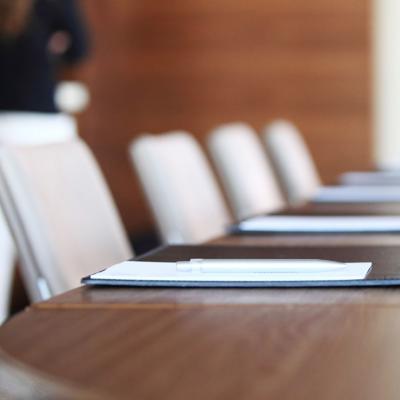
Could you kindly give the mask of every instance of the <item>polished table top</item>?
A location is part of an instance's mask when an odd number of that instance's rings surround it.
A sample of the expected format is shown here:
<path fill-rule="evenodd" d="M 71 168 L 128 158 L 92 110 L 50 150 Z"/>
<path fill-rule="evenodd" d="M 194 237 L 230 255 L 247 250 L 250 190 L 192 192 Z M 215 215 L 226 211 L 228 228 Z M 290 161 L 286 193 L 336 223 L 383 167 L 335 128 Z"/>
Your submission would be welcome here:
<path fill-rule="evenodd" d="M 385 203 L 387 202 L 378 203 L 317 203 L 309 202 L 301 205 L 286 208 L 276 214 L 288 215 L 292 214 L 303 215 L 400 215 L 400 203 Z"/>
<path fill-rule="evenodd" d="M 397 288 L 387 289 L 163 289 L 90 288 L 82 287 L 32 307 L 0 328 L 0 345 L 8 355 L 43 373 L 106 398 L 171 399 L 386 399 L 397 399 L 400 388 L 398 373 L 400 366 L 400 292 Z M 182 257 L 240 255 L 244 257 L 297 256 L 309 257 L 316 254 L 338 259 L 368 257 L 384 267 L 386 259 L 393 269 L 400 260 L 400 248 L 391 245 L 370 247 L 349 245 L 337 248 L 320 246 L 291 248 L 285 247 L 223 247 L 210 245 L 202 248 L 189 246 L 168 248 L 146 256 L 147 260 L 170 260 Z"/>

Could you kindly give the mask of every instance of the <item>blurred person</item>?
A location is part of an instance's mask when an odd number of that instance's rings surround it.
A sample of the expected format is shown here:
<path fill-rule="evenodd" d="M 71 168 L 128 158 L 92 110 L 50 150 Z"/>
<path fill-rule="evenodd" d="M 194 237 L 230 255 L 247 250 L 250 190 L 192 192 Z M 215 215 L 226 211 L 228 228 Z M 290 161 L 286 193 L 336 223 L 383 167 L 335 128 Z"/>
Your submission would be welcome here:
<path fill-rule="evenodd" d="M 55 102 L 55 93 L 58 74 L 62 66 L 76 63 L 85 57 L 88 48 L 86 30 L 75 0 L 0 0 L 0 146 L 5 144 L 18 145 L 29 145 L 42 144 L 72 139 L 77 135 L 76 123 L 73 117 L 59 112 Z M 6 318 L 15 260 L 15 249 L 2 214 L 0 211 L 0 323 Z"/>
<path fill-rule="evenodd" d="M 86 56 L 88 48 L 86 30 L 82 22 L 81 14 L 74 0 L 0 0 L 0 144 L 3 139 L 3 131 L 14 130 L 14 136 L 6 139 L 24 144 L 31 141 L 37 142 L 58 140 L 57 135 L 61 138 L 76 135 L 76 129 L 73 119 L 60 114 L 55 102 L 55 92 L 58 73 L 63 66 L 76 63 Z M 29 125 L 29 132 L 25 131 Z"/>

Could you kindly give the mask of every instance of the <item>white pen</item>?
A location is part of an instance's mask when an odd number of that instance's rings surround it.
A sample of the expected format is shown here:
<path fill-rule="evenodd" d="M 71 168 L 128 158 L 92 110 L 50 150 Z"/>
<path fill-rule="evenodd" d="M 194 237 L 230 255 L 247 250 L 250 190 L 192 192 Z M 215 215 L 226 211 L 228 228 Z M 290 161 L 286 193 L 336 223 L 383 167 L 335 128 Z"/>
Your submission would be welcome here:
<path fill-rule="evenodd" d="M 189 261 L 180 261 L 176 263 L 176 268 L 177 272 L 192 273 L 304 273 L 329 272 L 345 268 L 347 266 L 346 263 L 328 260 L 308 259 L 192 259 Z"/>

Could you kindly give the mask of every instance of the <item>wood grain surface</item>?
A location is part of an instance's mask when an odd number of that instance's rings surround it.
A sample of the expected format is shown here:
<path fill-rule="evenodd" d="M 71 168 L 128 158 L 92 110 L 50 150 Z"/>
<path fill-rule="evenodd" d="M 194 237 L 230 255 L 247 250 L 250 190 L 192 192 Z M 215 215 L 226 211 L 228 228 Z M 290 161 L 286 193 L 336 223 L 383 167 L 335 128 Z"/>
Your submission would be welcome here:
<path fill-rule="evenodd" d="M 398 337 L 400 326 L 400 291 L 396 289 L 295 289 L 291 290 L 227 289 L 174 289 L 80 288 L 44 302 L 35 305 L 0 328 L 0 346 L 8 355 L 46 375 L 113 399 L 205 399 L 339 399 L 398 399 L 398 378 L 400 348 Z M 399 273 L 400 248 L 396 246 L 375 246 L 288 248 L 217 246 L 173 246 L 148 254 L 144 259 L 169 261 L 191 257 L 235 257 L 239 258 L 282 257 L 330 258 L 345 261 L 372 260 L 375 268 L 388 275 Z"/>
<path fill-rule="evenodd" d="M 33 310 L 14 319 L 0 330 L 0 342 L 7 352 L 20 360 L 49 374 L 99 392 L 109 398 L 122 399 L 141 398 L 150 399 L 319 399 L 398 399 L 398 374 L 400 354 L 398 335 L 400 327 L 400 312 L 398 306 L 376 305 L 273 304 L 244 306 L 174 308 L 156 307 L 152 309 L 55 310 Z"/>
<path fill-rule="evenodd" d="M 212 240 L 211 244 L 215 245 L 247 246 L 252 246 L 256 245 L 266 247 L 284 246 L 289 248 L 295 246 L 312 248 L 316 246 L 328 246 L 334 248 L 337 246 L 362 246 L 366 247 L 373 246 L 400 246 L 400 234 L 312 234 L 308 235 L 302 234 L 247 234 L 245 235 L 237 235 L 225 236 Z"/>
<path fill-rule="evenodd" d="M 400 215 L 400 202 L 386 203 L 387 202 L 378 203 L 317 203 L 307 202 L 307 203 L 297 206 L 285 208 L 276 213 L 278 215 L 375 215 L 379 216 L 392 215 Z"/>
<path fill-rule="evenodd" d="M 377 305 L 400 306 L 400 291 L 396 288 L 380 288 L 348 289 L 338 288 L 320 289 L 316 288 L 310 289 L 257 289 L 240 290 L 227 288 L 222 290 L 218 289 L 171 289 L 111 288 L 91 288 L 81 287 L 56 297 L 50 301 L 33 305 L 33 309 L 44 310 L 74 310 L 85 309 L 89 310 L 138 309 L 144 310 L 157 308 L 168 309 L 177 309 L 228 306 L 277 305 L 294 305 L 298 304 L 307 305 L 329 304 L 334 305 Z"/>
<path fill-rule="evenodd" d="M 4 352 L 0 348 L 0 398 L 3 400 L 19 400 L 25 399 L 44 400 L 48 399 L 57 400 L 105 400 L 105 397 L 101 396 L 93 391 L 89 391 L 79 387 L 75 384 L 67 384 L 63 378 L 56 379 L 51 375 L 47 375 L 40 371 L 27 366 Z"/>
<path fill-rule="evenodd" d="M 129 232 L 136 234 L 151 227 L 151 221 L 136 179 L 128 162 L 127 147 L 129 141 L 142 132 L 161 132 L 173 129 L 186 129 L 193 132 L 203 143 L 207 132 L 217 124 L 239 120 L 248 122 L 258 129 L 271 119 L 285 117 L 294 121 L 303 132 L 325 181 L 333 181 L 339 172 L 370 167 L 370 46 L 370 2 L 366 0 L 296 0 L 229 0 L 192 2 L 183 0 L 160 2 L 141 0 L 81 0 L 92 32 L 93 48 L 91 58 L 76 76 L 88 84 L 91 94 L 91 107 L 80 116 L 80 132 L 93 149 L 103 168 Z"/>

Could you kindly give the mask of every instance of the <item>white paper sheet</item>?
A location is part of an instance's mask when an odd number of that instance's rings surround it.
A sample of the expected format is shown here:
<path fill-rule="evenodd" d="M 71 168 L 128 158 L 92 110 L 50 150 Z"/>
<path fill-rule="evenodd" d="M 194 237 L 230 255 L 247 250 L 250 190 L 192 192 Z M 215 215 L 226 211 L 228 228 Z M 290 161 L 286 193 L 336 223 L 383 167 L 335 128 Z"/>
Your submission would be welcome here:
<path fill-rule="evenodd" d="M 153 262 L 127 261 L 110 267 L 105 270 L 95 274 L 91 275 L 92 279 L 100 280 L 146 281 L 175 281 L 188 282 L 192 281 L 197 282 L 254 282 L 273 281 L 277 282 L 282 281 L 327 281 L 350 280 L 359 280 L 365 278 L 372 264 L 372 262 L 346 263 L 344 268 L 332 271 L 321 272 L 277 273 L 192 273 L 178 272 L 176 269 L 176 264 L 168 262 Z"/>
<path fill-rule="evenodd" d="M 392 186 L 363 186 L 358 185 L 354 186 L 327 186 L 321 187 L 312 199 L 312 202 L 321 203 L 331 202 L 336 203 L 368 203 L 370 202 L 375 203 L 396 202 L 400 202 L 400 187 Z"/>
<path fill-rule="evenodd" d="M 400 232 L 400 216 L 261 216 L 248 219 L 238 224 L 237 228 L 239 232 L 257 232 L 304 233 L 355 233 L 362 232 L 369 233 Z"/>
<path fill-rule="evenodd" d="M 340 175 L 339 180 L 340 184 L 345 185 L 349 185 L 354 186 L 358 185 L 375 186 L 400 186 L 400 171 L 378 171 L 374 172 L 348 172 Z"/>

